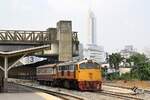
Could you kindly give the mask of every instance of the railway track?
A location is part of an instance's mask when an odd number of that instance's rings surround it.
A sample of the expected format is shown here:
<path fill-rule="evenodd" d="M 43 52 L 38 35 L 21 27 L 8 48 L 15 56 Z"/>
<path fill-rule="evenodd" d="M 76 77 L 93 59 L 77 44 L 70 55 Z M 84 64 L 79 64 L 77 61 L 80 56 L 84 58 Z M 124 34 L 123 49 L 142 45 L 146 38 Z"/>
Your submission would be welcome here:
<path fill-rule="evenodd" d="M 57 97 L 63 100 L 86 100 L 86 99 L 78 96 L 67 93 L 58 92 L 50 90 L 46 90 L 44 89 L 31 86 L 21 84 L 13 83 L 14 84 L 21 85 L 22 86 L 29 87 L 29 88 L 43 92 Z"/>
<path fill-rule="evenodd" d="M 113 96 L 121 99 L 130 100 L 144 100 L 144 99 L 137 97 L 136 96 L 136 95 L 129 94 L 119 93 L 112 92 L 108 91 L 99 91 L 101 92 L 97 92 L 104 95 Z"/>
<path fill-rule="evenodd" d="M 133 99 L 135 99 L 135 100 L 147 100 L 147 98 L 149 98 L 150 95 L 150 90 L 142 89 L 142 88 L 138 88 L 138 90 L 137 91 L 141 91 L 139 93 L 137 93 L 137 95 L 140 95 L 141 96 L 141 98 L 139 98 L 133 95 L 131 95 Z M 123 87 L 123 86 L 106 85 L 106 86 L 117 87 L 117 88 L 130 89 L 131 90 L 132 88 L 129 88 L 129 87 Z M 146 97 L 145 95 L 147 95 Z M 142 91 L 142 92 L 141 92 Z M 136 93 L 135 93 L 136 94 Z M 127 95 L 127 94 L 126 94 Z M 130 95 L 130 94 L 129 94 Z M 142 96 L 143 95 L 143 96 Z M 148 100 L 149 100 L 149 99 Z"/>
<path fill-rule="evenodd" d="M 132 88 L 120 86 L 109 85 L 105 85 L 108 86 L 115 87 L 127 89 L 132 89 Z M 150 94 L 150 90 L 147 90 L 143 89 L 143 93 L 145 93 Z M 141 88 L 140 90 L 142 90 Z"/>
<path fill-rule="evenodd" d="M 58 88 L 56 91 L 54 88 L 54 91 L 50 89 L 50 91 L 47 87 L 43 86 L 45 87 L 39 85 L 38 87 L 38 85 L 26 84 L 20 83 L 20 85 L 35 89 L 39 90 L 45 93 L 53 95 L 62 99 L 63 100 L 95 100 L 93 99 L 97 100 L 101 100 L 97 98 L 97 97 L 101 95 L 106 96 L 106 98 L 109 97 L 121 99 L 126 100 L 144 100 L 144 99 L 139 97 L 139 95 L 135 95 L 127 93 L 119 93 L 114 92 L 107 90 L 109 91 L 105 90 L 96 92 L 80 92 L 79 90 L 77 94 L 71 93 L 74 91 L 68 90 L 67 89 L 67 93 L 64 89 L 59 88 L 61 89 Z M 94 96 L 94 98 L 89 98 L 88 94 L 89 95 Z"/>
<path fill-rule="evenodd" d="M 35 87 L 28 86 L 26 87 L 30 87 L 41 91 L 45 93 L 53 95 L 60 98 L 64 100 L 87 100 L 85 98 L 81 98 L 81 97 L 69 94 L 57 92 L 55 91 L 46 90 L 37 88 Z M 131 94 L 117 93 L 109 91 L 99 91 L 101 92 L 97 92 L 95 93 L 100 93 L 100 94 L 108 96 L 115 97 L 122 99 L 129 100 L 144 100 L 144 99 L 137 97 Z"/>
<path fill-rule="evenodd" d="M 79 97 L 70 95 L 68 94 L 67 94 L 62 93 L 64 94 L 60 93 L 56 92 L 58 93 L 49 91 L 47 92 L 45 93 L 47 93 L 55 96 L 60 98 L 64 100 L 84 100 L 84 99 Z"/>
<path fill-rule="evenodd" d="M 128 89 L 133 89 L 130 87 L 118 86 L 105 84 L 103 85 L 108 86 L 121 88 Z M 150 93 L 150 90 L 145 90 L 145 89 L 143 90 L 147 93 Z M 141 88 L 140 87 L 140 89 L 141 89 Z"/>

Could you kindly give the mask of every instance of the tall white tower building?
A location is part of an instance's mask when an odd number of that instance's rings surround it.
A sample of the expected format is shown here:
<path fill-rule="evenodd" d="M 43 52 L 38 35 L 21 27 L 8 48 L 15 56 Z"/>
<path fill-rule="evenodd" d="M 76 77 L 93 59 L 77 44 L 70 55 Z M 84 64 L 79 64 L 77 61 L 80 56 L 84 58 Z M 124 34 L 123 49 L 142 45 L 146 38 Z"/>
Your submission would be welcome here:
<path fill-rule="evenodd" d="M 84 47 L 84 51 L 83 49 L 84 53 L 83 51 L 84 58 L 91 59 L 92 59 L 98 62 L 99 63 L 103 63 L 105 60 L 105 56 L 104 47 L 102 46 L 97 45 L 97 39 L 96 24 L 96 18 L 94 14 L 91 10 L 89 10 L 88 15 L 88 41 L 86 45 Z"/>
<path fill-rule="evenodd" d="M 90 10 L 89 9 L 88 22 L 88 34 L 89 40 L 89 44 L 96 44 L 97 41 L 96 36 L 96 19 L 94 13 Z"/>

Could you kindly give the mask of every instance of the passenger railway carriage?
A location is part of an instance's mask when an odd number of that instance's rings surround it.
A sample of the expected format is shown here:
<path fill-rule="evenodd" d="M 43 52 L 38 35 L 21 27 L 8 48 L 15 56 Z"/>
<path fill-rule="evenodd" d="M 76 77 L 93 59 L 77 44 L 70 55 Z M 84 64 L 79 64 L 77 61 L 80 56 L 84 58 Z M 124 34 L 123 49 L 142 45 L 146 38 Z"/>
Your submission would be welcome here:
<path fill-rule="evenodd" d="M 57 64 L 50 64 L 46 65 L 37 67 L 37 79 L 40 83 L 41 84 L 52 85 L 52 81 L 53 81 L 57 78 L 56 65 Z"/>
<path fill-rule="evenodd" d="M 102 77 L 101 76 L 101 69 L 99 65 L 95 62 L 91 60 L 82 60 L 84 61 L 72 62 L 67 62 L 56 64 L 51 64 L 37 67 L 37 79 L 40 83 L 41 84 L 45 84 L 49 85 L 62 87 L 74 89 L 85 90 L 101 90 Z"/>

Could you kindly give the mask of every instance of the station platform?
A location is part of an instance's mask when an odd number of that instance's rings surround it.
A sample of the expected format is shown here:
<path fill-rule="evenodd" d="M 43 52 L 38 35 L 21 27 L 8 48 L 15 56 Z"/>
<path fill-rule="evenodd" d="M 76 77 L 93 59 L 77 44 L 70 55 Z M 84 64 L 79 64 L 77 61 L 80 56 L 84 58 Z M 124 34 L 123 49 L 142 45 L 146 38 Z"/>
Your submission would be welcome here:
<path fill-rule="evenodd" d="M 32 92 L 34 93 L 31 92 L 29 93 L 1 93 L 0 96 L 0 100 L 61 100 L 61 99 L 51 95 L 41 92 L 34 92 L 36 93 Z"/>
<path fill-rule="evenodd" d="M 8 83 L 8 89 L 6 93 L 0 93 L 0 100 L 61 100 L 61 99 L 49 94 L 41 92 L 42 91 L 39 91 L 26 87 L 11 83 Z"/>

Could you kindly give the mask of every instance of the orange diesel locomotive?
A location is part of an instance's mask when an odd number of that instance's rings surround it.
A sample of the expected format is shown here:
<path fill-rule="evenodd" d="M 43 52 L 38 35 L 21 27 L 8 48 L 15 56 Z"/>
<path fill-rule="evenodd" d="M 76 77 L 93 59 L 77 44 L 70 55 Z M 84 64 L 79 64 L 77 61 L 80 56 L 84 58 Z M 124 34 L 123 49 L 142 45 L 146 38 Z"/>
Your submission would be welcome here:
<path fill-rule="evenodd" d="M 51 64 L 37 67 L 37 80 L 38 80 L 40 84 L 47 84 L 47 85 L 63 87 L 67 88 L 83 90 L 101 90 L 102 77 L 101 74 L 101 69 L 98 63 L 95 62 L 91 60 L 81 60 L 83 61 L 71 62 L 67 62 L 56 64 Z"/>

